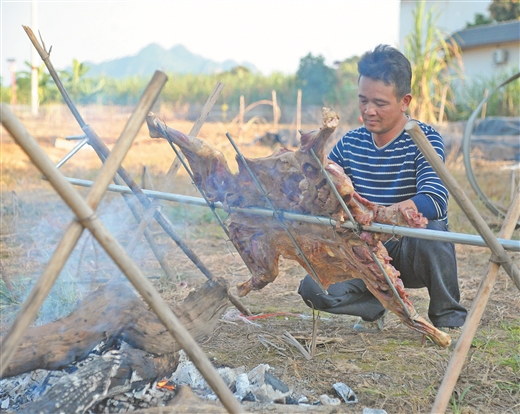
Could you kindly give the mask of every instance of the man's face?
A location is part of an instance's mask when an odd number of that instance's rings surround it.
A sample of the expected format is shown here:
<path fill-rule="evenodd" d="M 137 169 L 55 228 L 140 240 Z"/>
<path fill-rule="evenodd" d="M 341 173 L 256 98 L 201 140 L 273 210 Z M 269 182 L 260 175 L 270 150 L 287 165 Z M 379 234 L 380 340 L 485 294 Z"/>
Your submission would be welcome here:
<path fill-rule="evenodd" d="M 367 130 L 373 133 L 380 135 L 390 132 L 394 129 L 402 127 L 403 115 L 407 109 L 411 100 L 411 95 L 407 94 L 402 99 L 397 99 L 394 85 L 386 85 L 382 80 L 375 80 L 368 77 L 361 76 L 358 85 L 358 103 L 360 112 Z"/>

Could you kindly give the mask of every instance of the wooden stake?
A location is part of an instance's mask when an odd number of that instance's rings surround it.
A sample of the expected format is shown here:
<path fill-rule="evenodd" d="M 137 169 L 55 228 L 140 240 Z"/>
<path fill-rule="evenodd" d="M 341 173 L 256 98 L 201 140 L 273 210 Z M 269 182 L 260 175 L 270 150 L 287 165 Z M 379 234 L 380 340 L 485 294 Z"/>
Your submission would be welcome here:
<path fill-rule="evenodd" d="M 277 101 L 277 95 L 275 90 L 272 90 L 272 96 L 273 116 L 273 131 L 274 133 L 278 133 L 278 123 L 280 115 L 279 106 L 278 108 Z"/>
<path fill-rule="evenodd" d="M 440 106 L 438 119 L 438 123 L 441 124 L 443 121 L 444 111 L 447 93 L 448 89 L 448 85 L 446 85 L 443 87 L 441 100 Z"/>
<path fill-rule="evenodd" d="M 466 215 L 474 227 L 482 237 L 492 252 L 519 289 L 520 291 L 520 273 L 517 267 L 513 262 L 481 216 L 443 162 L 416 122 L 410 120 L 404 127 L 432 167 L 443 182 L 460 207 Z"/>
<path fill-rule="evenodd" d="M 48 179 L 50 183 L 74 212 L 82 225 L 88 228 L 96 239 L 125 274 L 150 307 L 156 314 L 175 339 L 185 351 L 229 412 L 234 414 L 243 412 L 242 408 L 218 373 L 207 358 L 199 346 L 180 322 L 160 295 L 111 234 L 97 217 L 93 209 L 87 204 L 58 170 L 32 137 L 25 130 L 25 134 L 17 134 L 13 136 L 17 142 L 29 156 L 33 162 Z M 93 187 L 89 194 L 99 194 L 99 189 Z M 111 165 L 113 157 L 109 157 L 105 165 Z M 107 181 L 102 174 L 98 179 L 102 182 Z M 2 103 L 2 117 L 5 111 Z M 112 178 L 108 177 L 107 187 Z"/>
<path fill-rule="evenodd" d="M 481 119 L 484 119 L 486 116 L 487 106 L 487 102 L 486 98 L 487 98 L 489 94 L 489 90 L 486 88 L 484 91 L 484 98 L 483 96 L 484 102 L 482 106 L 481 115 Z"/>
<path fill-rule="evenodd" d="M 70 225 L 43 273 L 33 288 L 7 334 L 2 340 L 1 346 L 0 369 L 0 375 L 8 364 L 25 331 L 33 321 L 81 235 L 84 226 L 74 220 Z M 127 153 L 144 120 L 147 113 L 159 94 L 167 79 L 166 75 L 157 71 L 140 101 L 134 113 L 129 120 L 115 146 L 113 152 L 103 167 L 98 178 L 89 192 L 86 201 L 92 213 L 101 200 L 109 185 L 115 172 Z M 31 159 L 41 157 L 42 150 L 6 105 L 2 104 L 0 108 L 2 123 L 17 142 L 22 141 L 28 143 L 24 149 Z M 58 176 L 63 177 L 53 164 L 52 168 L 48 167 L 44 173 L 47 178 Z M 86 202 L 79 196 L 71 201 L 76 209 Z M 61 184 L 60 191 L 68 192 L 73 186 L 67 182 L 67 184 Z M 91 213 L 78 216 L 82 219 L 90 219 Z"/>
<path fill-rule="evenodd" d="M 482 281 L 458 340 L 441 384 L 438 391 L 431 413 L 444 413 L 446 409 L 456 383 L 459 377 L 467 355 L 491 293 L 501 264 L 496 263 L 492 256 L 486 274 Z M 510 239 L 520 216 L 520 185 L 510 207 L 500 232 L 499 237 Z"/>
<path fill-rule="evenodd" d="M 239 140 L 241 140 L 244 129 L 245 106 L 245 99 L 243 95 L 240 96 L 239 107 Z"/>
<path fill-rule="evenodd" d="M 294 142 L 298 143 L 300 139 L 300 132 L 299 132 L 301 128 L 301 118 L 302 98 L 302 90 L 298 88 L 297 96 L 297 100 L 296 119 L 296 141 Z"/>

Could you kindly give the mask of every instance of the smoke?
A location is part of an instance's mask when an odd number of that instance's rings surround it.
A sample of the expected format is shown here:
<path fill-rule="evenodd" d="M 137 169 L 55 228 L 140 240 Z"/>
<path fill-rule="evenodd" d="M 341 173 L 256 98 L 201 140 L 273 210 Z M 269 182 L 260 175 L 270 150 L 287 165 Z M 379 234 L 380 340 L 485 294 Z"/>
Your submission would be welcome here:
<path fill-rule="evenodd" d="M 36 325 L 46 324 L 69 314 L 81 299 L 100 284 L 106 282 L 116 275 L 121 274 L 116 265 L 89 231 L 85 229 L 45 301 L 37 317 Z M 75 216 L 63 203 L 54 203 L 51 209 L 48 205 L 40 211 L 43 216 L 37 224 L 28 230 L 23 239 L 28 273 L 23 279 L 24 285 L 20 303 L 23 303 L 55 252 L 57 247 Z M 100 204 L 96 213 L 104 225 L 123 247 L 127 245 L 138 225 L 123 199 L 120 195 L 108 194 Z M 143 236 L 130 256 L 137 263 L 155 259 Z"/>

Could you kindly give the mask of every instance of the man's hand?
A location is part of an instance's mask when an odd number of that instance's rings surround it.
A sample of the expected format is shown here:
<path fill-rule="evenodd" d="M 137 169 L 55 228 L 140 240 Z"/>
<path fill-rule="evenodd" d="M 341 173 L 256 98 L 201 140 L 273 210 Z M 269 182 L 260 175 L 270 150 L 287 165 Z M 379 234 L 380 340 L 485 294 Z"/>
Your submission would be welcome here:
<path fill-rule="evenodd" d="M 381 206 L 377 206 L 376 214 L 374 221 L 387 224 L 392 224 L 400 226 L 406 226 L 418 228 L 425 228 L 428 222 L 428 221 L 418 210 L 414 202 L 409 199 L 387 207 Z"/>
<path fill-rule="evenodd" d="M 404 214 L 405 211 L 410 211 L 411 208 L 414 212 L 419 213 L 417 207 L 413 201 L 414 200 L 409 199 L 389 206 L 389 208 L 393 208 L 400 211 Z"/>
<path fill-rule="evenodd" d="M 397 203 L 388 208 L 395 210 L 396 217 L 401 216 L 405 220 L 407 225 L 411 227 L 421 228 L 425 228 L 428 223 L 428 219 L 427 219 L 418 211 L 417 207 L 414 202 L 410 199 Z M 396 224 L 401 225 L 399 222 L 403 220 L 396 219 Z"/>

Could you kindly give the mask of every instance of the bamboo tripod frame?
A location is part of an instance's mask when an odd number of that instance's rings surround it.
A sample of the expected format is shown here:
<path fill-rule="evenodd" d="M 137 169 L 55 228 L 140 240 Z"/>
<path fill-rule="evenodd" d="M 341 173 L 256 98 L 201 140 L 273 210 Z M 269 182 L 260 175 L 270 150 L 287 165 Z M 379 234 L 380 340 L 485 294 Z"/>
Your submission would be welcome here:
<path fill-rule="evenodd" d="M 29 295 L 7 334 L 2 340 L 0 376 L 8 365 L 23 335 L 35 317 L 85 228 L 87 228 L 127 277 L 196 366 L 229 412 L 238 413 L 243 411 L 240 405 L 201 349 L 150 282 L 142 273 L 129 256 L 96 216 L 95 210 L 130 146 L 154 101 L 166 81 L 166 76 L 157 71 L 151 82 L 110 155 L 103 166 L 99 176 L 85 201 L 80 196 L 47 156 L 12 113 L 6 105 L 2 104 L 0 110 L 3 125 L 10 133 L 73 211 L 77 217 L 70 225 L 43 273 Z"/>
<path fill-rule="evenodd" d="M 244 411 L 238 402 L 196 342 L 152 285 L 124 250 L 96 216 L 95 210 L 107 190 L 109 184 L 118 170 L 121 176 L 121 164 L 144 120 L 167 80 L 166 74 L 157 71 L 145 91 L 116 144 L 112 153 L 105 152 L 100 155 L 100 148 L 93 145 L 100 156 L 106 160 L 98 178 L 91 189 L 86 200 L 82 199 L 72 186 L 58 170 L 6 105 L 2 104 L 0 108 L 3 125 L 22 148 L 76 215 L 77 219 L 72 222 L 45 270 L 32 290 L 6 336 L 1 339 L 0 376 L 8 365 L 23 335 L 35 317 L 85 228 L 89 230 L 134 286 L 163 323 L 174 338 L 185 351 L 230 413 L 239 413 Z M 49 60 L 49 54 L 38 42 L 30 28 L 24 27 L 35 47 L 46 64 L 69 107 L 78 121 L 83 121 L 66 92 Z M 98 137 L 88 125 L 80 123 L 82 128 L 90 139 L 95 142 Z M 208 103 L 208 113 L 216 98 Z M 169 172 L 176 173 L 175 162 Z M 143 231 L 147 227 L 143 225 L 139 229 Z M 149 210 L 156 209 L 153 204 Z M 199 130 L 203 120 L 198 125 Z"/>

